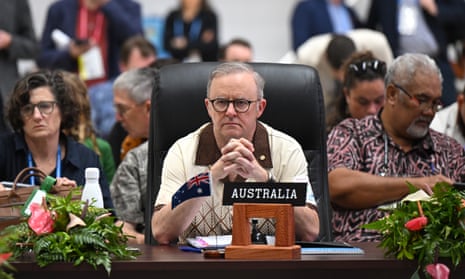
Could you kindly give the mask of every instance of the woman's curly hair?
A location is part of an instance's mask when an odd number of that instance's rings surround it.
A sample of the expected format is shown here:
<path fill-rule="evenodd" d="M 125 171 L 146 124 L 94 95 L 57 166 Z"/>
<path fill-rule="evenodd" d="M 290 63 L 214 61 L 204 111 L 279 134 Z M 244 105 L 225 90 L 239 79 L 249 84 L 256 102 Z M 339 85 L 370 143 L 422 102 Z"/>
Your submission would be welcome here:
<path fill-rule="evenodd" d="M 60 109 L 61 117 L 61 123 L 60 130 L 66 129 L 76 126 L 79 120 L 79 108 L 74 102 L 69 86 L 65 82 L 62 73 L 59 71 L 47 70 L 40 70 L 28 74 L 16 82 L 7 107 L 7 116 L 14 131 L 22 133 L 24 124 L 23 117 L 21 114 L 21 108 L 30 103 L 30 92 L 35 89 L 42 87 L 48 87 L 53 95 L 57 104 Z"/>

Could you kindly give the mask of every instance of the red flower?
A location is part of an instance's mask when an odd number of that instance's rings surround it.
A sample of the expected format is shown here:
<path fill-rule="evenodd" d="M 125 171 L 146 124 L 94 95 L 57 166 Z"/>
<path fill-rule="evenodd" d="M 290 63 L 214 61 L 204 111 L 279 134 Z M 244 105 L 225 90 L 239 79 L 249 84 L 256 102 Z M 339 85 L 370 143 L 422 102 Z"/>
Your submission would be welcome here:
<path fill-rule="evenodd" d="M 449 268 L 445 265 L 441 263 L 436 263 L 438 264 L 430 264 L 426 266 L 426 271 L 431 275 L 433 279 L 448 279 L 449 277 Z"/>
<path fill-rule="evenodd" d="M 0 254 L 0 267 L 6 260 L 7 262 L 8 258 L 14 253 L 9 252 L 11 253 L 6 253 Z"/>
<path fill-rule="evenodd" d="M 413 219 L 407 222 L 405 225 L 406 228 L 411 231 L 418 231 L 422 229 L 427 225 L 428 221 L 427 217 L 422 216 Z"/>
<path fill-rule="evenodd" d="M 419 210 L 420 217 L 417 217 L 409 221 L 404 225 L 408 230 L 413 231 L 418 231 L 422 229 L 427 225 L 428 221 L 427 217 L 425 217 L 422 209 L 420 201 L 417 201 L 417 205 Z"/>
<path fill-rule="evenodd" d="M 28 220 L 28 223 L 31 229 L 38 235 L 49 233 L 53 232 L 54 222 L 52 214 L 48 209 L 38 203 L 34 203 L 30 205 L 31 215 Z"/>

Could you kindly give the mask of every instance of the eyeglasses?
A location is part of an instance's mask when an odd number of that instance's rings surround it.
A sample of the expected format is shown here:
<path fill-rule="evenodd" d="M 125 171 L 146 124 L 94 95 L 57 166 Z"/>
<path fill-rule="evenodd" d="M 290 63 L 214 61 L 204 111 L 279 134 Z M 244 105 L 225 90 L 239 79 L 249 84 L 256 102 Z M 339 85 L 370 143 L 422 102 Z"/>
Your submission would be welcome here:
<path fill-rule="evenodd" d="M 442 102 L 438 99 L 431 101 L 430 98 L 426 97 L 427 96 L 419 95 L 415 96 L 411 94 L 405 89 L 401 86 L 395 83 L 392 83 L 395 87 L 408 96 L 416 105 L 418 107 L 422 110 L 430 109 L 430 108 L 435 112 L 437 112 L 443 108 L 443 106 Z"/>
<path fill-rule="evenodd" d="M 228 108 L 230 103 L 232 103 L 234 108 L 236 112 L 240 113 L 244 113 L 248 111 L 250 107 L 250 104 L 259 100 L 254 100 L 240 99 L 230 100 L 222 98 L 217 98 L 215 99 L 209 99 L 215 111 L 220 112 L 225 112 Z"/>
<path fill-rule="evenodd" d="M 378 60 L 374 59 L 376 60 L 369 60 L 363 61 L 356 63 L 350 64 L 348 68 L 354 71 L 357 76 L 360 76 L 366 73 L 370 69 L 376 73 L 381 75 L 384 76 L 386 72 L 386 63 L 382 61 Z"/>
<path fill-rule="evenodd" d="M 20 111 L 22 115 L 27 117 L 31 116 L 34 112 L 36 107 L 38 108 L 39 112 L 43 115 L 48 115 L 52 113 L 57 102 L 55 101 L 41 101 L 40 103 L 34 104 L 30 103 L 23 106 L 20 110 Z"/>
<path fill-rule="evenodd" d="M 126 113 L 131 110 L 136 106 L 128 106 L 120 104 L 116 104 L 118 105 L 114 105 L 115 111 L 118 115 L 122 116 L 126 114 Z"/>

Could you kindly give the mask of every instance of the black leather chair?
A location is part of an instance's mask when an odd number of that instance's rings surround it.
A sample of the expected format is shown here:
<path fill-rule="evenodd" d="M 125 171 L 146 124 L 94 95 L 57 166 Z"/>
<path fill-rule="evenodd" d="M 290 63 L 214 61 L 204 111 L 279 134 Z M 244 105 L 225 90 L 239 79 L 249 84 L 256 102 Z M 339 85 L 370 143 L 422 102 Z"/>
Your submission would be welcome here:
<path fill-rule="evenodd" d="M 318 203 L 320 222 L 320 241 L 331 241 L 331 214 L 328 190 L 325 122 L 324 103 L 318 74 L 316 70 L 310 67 L 302 65 L 263 63 L 252 63 L 253 68 L 264 77 L 265 81 L 264 95 L 267 100 L 267 106 L 260 120 L 294 137 L 302 146 L 308 162 L 310 180 Z M 146 224 L 151 224 L 152 209 L 159 187 L 164 156 L 171 145 L 179 138 L 198 128 L 202 124 L 209 121 L 204 102 L 209 74 L 218 62 L 176 64 L 163 67 L 160 72 L 160 81 L 159 88 L 155 89 L 152 96 L 151 127 L 149 140 L 148 177 L 148 197 L 146 213 Z M 146 243 L 155 244 L 149 225 L 146 229 Z"/>

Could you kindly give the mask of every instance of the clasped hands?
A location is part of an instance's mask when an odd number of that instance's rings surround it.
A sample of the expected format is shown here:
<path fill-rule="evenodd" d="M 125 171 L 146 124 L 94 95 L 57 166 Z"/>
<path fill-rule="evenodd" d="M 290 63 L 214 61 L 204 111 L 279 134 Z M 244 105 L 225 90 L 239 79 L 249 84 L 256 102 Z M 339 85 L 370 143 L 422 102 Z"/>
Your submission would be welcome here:
<path fill-rule="evenodd" d="M 210 170 L 212 178 L 215 183 L 224 178 L 228 177 L 231 182 L 238 176 L 240 176 L 246 179 L 253 179 L 257 181 L 266 181 L 268 178 L 268 173 L 258 162 L 253 154 L 254 150 L 253 144 L 245 138 L 238 139 L 231 139 L 221 150 L 222 155 L 213 165 Z"/>

